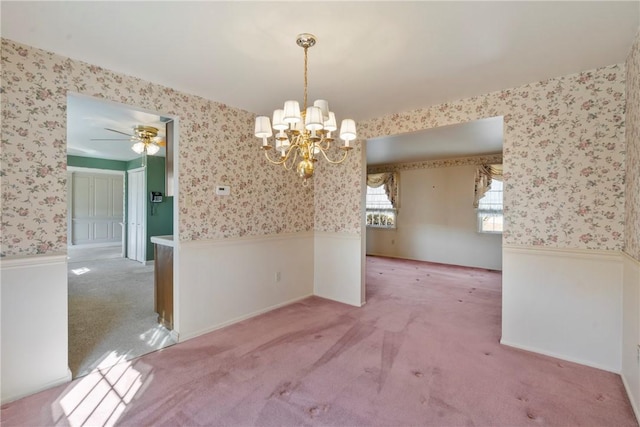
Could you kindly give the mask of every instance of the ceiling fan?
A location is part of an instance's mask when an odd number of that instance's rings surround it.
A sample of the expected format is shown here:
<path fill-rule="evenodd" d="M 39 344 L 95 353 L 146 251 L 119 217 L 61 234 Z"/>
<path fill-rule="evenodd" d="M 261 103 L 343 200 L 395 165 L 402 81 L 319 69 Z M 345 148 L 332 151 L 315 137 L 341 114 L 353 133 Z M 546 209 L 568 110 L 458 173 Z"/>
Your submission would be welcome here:
<path fill-rule="evenodd" d="M 106 130 L 124 135 L 130 137 L 127 139 L 114 139 L 110 138 L 104 139 L 90 139 L 93 141 L 123 141 L 125 140 L 135 142 L 132 146 L 132 150 L 139 154 L 147 154 L 154 155 L 159 151 L 160 147 L 166 145 L 165 141 L 160 137 L 158 135 L 158 129 L 151 126 L 137 125 L 133 127 L 133 134 L 129 134 L 115 129 L 105 128 Z"/>

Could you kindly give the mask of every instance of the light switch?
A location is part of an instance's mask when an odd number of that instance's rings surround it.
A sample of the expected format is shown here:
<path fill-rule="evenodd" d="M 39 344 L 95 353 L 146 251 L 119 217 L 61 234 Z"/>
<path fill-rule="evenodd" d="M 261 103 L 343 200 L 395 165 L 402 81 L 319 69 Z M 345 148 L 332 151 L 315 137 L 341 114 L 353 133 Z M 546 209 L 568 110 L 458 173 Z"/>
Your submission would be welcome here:
<path fill-rule="evenodd" d="M 225 196 L 230 195 L 230 186 L 218 185 L 216 187 L 216 195 Z"/>

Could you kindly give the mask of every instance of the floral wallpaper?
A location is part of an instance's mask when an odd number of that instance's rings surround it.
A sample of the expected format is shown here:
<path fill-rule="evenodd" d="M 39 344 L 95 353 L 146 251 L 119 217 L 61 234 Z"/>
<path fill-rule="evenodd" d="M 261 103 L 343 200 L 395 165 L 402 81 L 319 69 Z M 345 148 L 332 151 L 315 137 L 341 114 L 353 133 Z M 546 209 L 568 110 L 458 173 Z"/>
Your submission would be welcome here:
<path fill-rule="evenodd" d="M 358 123 L 359 139 L 363 139 L 398 134 L 496 116 L 504 116 L 503 164 L 505 173 L 505 228 L 503 243 L 513 245 L 533 245 L 564 248 L 619 250 L 623 247 L 625 196 L 625 65 L 619 64 L 547 80 L 458 101 L 385 116 Z M 336 206 L 327 216 L 331 218 L 342 218 L 345 232 L 353 232 L 360 215 L 360 198 L 354 196 L 355 191 L 316 194 L 316 206 Z M 348 175 L 326 175 L 317 181 L 328 187 L 339 189 L 360 183 L 361 168 L 353 166 L 348 169 Z"/>
<path fill-rule="evenodd" d="M 378 173 L 404 170 L 437 168 L 469 165 L 498 164 L 502 163 L 503 159 L 502 154 L 496 154 L 492 155 L 485 155 L 462 157 L 447 159 L 405 163 L 401 163 L 386 165 L 376 165 L 367 167 L 367 173 Z"/>
<path fill-rule="evenodd" d="M 626 198 L 625 221 L 625 251 L 637 260 L 640 260 L 640 33 L 638 33 L 626 62 L 627 69 L 626 130 L 627 147 L 626 170 Z"/>
<path fill-rule="evenodd" d="M 313 178 L 316 192 L 314 196 L 315 208 L 314 230 L 326 232 L 337 232 L 359 234 L 363 223 L 360 202 L 362 195 L 361 189 L 364 176 L 362 172 L 362 143 L 358 141 L 354 144 L 354 148 L 350 151 L 347 158 L 343 164 L 337 165 L 329 164 L 322 159 L 316 163 L 316 171 Z M 331 159 L 337 159 L 341 155 L 335 147 Z"/>
<path fill-rule="evenodd" d="M 290 171 L 267 165 L 253 132 L 254 114 L 148 82 L 8 40 L 2 39 L 1 135 L 2 223 L 2 256 L 30 255 L 66 252 L 66 99 L 68 91 L 110 100 L 179 118 L 179 239 L 185 241 L 313 230 L 313 186 L 301 190 L 299 181 Z M 219 184 L 231 185 L 231 196 L 214 196 L 214 187 Z"/>
<path fill-rule="evenodd" d="M 625 230 L 625 66 L 621 64 L 533 83 L 480 96 L 364 121 L 358 124 L 359 140 L 345 163 L 339 166 L 318 162 L 314 185 L 304 188 L 291 172 L 267 164 L 252 135 L 253 114 L 245 111 L 31 47 L 2 38 L 2 154 L 2 256 L 66 252 L 66 92 L 75 92 L 179 117 L 179 238 L 184 241 L 314 230 L 332 232 L 361 233 L 362 180 L 365 173 L 361 144 L 368 138 L 397 134 L 495 116 L 504 116 L 505 244 L 612 250 L 623 249 Z M 629 174 L 633 179 L 627 188 L 627 250 L 638 259 L 637 120 L 632 124 Z M 215 196 L 213 189 L 216 184 L 231 185 L 232 196 Z M 628 64 L 638 70 L 637 42 Z M 637 88 L 637 71 L 631 71 L 632 87 Z M 630 90 L 636 98 L 639 91 Z"/>

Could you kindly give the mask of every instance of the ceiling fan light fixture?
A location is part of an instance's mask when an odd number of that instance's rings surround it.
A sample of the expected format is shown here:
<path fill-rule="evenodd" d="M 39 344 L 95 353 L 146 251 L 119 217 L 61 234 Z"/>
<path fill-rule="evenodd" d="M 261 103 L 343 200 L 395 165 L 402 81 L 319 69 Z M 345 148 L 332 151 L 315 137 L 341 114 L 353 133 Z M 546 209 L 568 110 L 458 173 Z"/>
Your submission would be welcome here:
<path fill-rule="evenodd" d="M 146 149 L 148 154 L 151 155 L 153 155 L 157 153 L 160 149 L 160 148 L 157 144 L 153 143 L 148 145 L 147 145 Z"/>
<path fill-rule="evenodd" d="M 132 145 L 132 150 L 138 154 L 142 154 L 145 150 L 145 144 L 142 142 L 137 142 Z"/>

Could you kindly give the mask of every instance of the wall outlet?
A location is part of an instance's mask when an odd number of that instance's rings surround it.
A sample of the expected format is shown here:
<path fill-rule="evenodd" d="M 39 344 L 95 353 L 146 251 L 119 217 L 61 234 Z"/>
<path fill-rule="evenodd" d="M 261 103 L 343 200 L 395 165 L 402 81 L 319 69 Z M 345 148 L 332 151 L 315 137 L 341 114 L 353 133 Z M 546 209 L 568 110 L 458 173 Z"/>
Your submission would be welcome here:
<path fill-rule="evenodd" d="M 279 271 L 275 273 L 275 282 L 280 282 L 281 278 L 281 272 Z"/>

